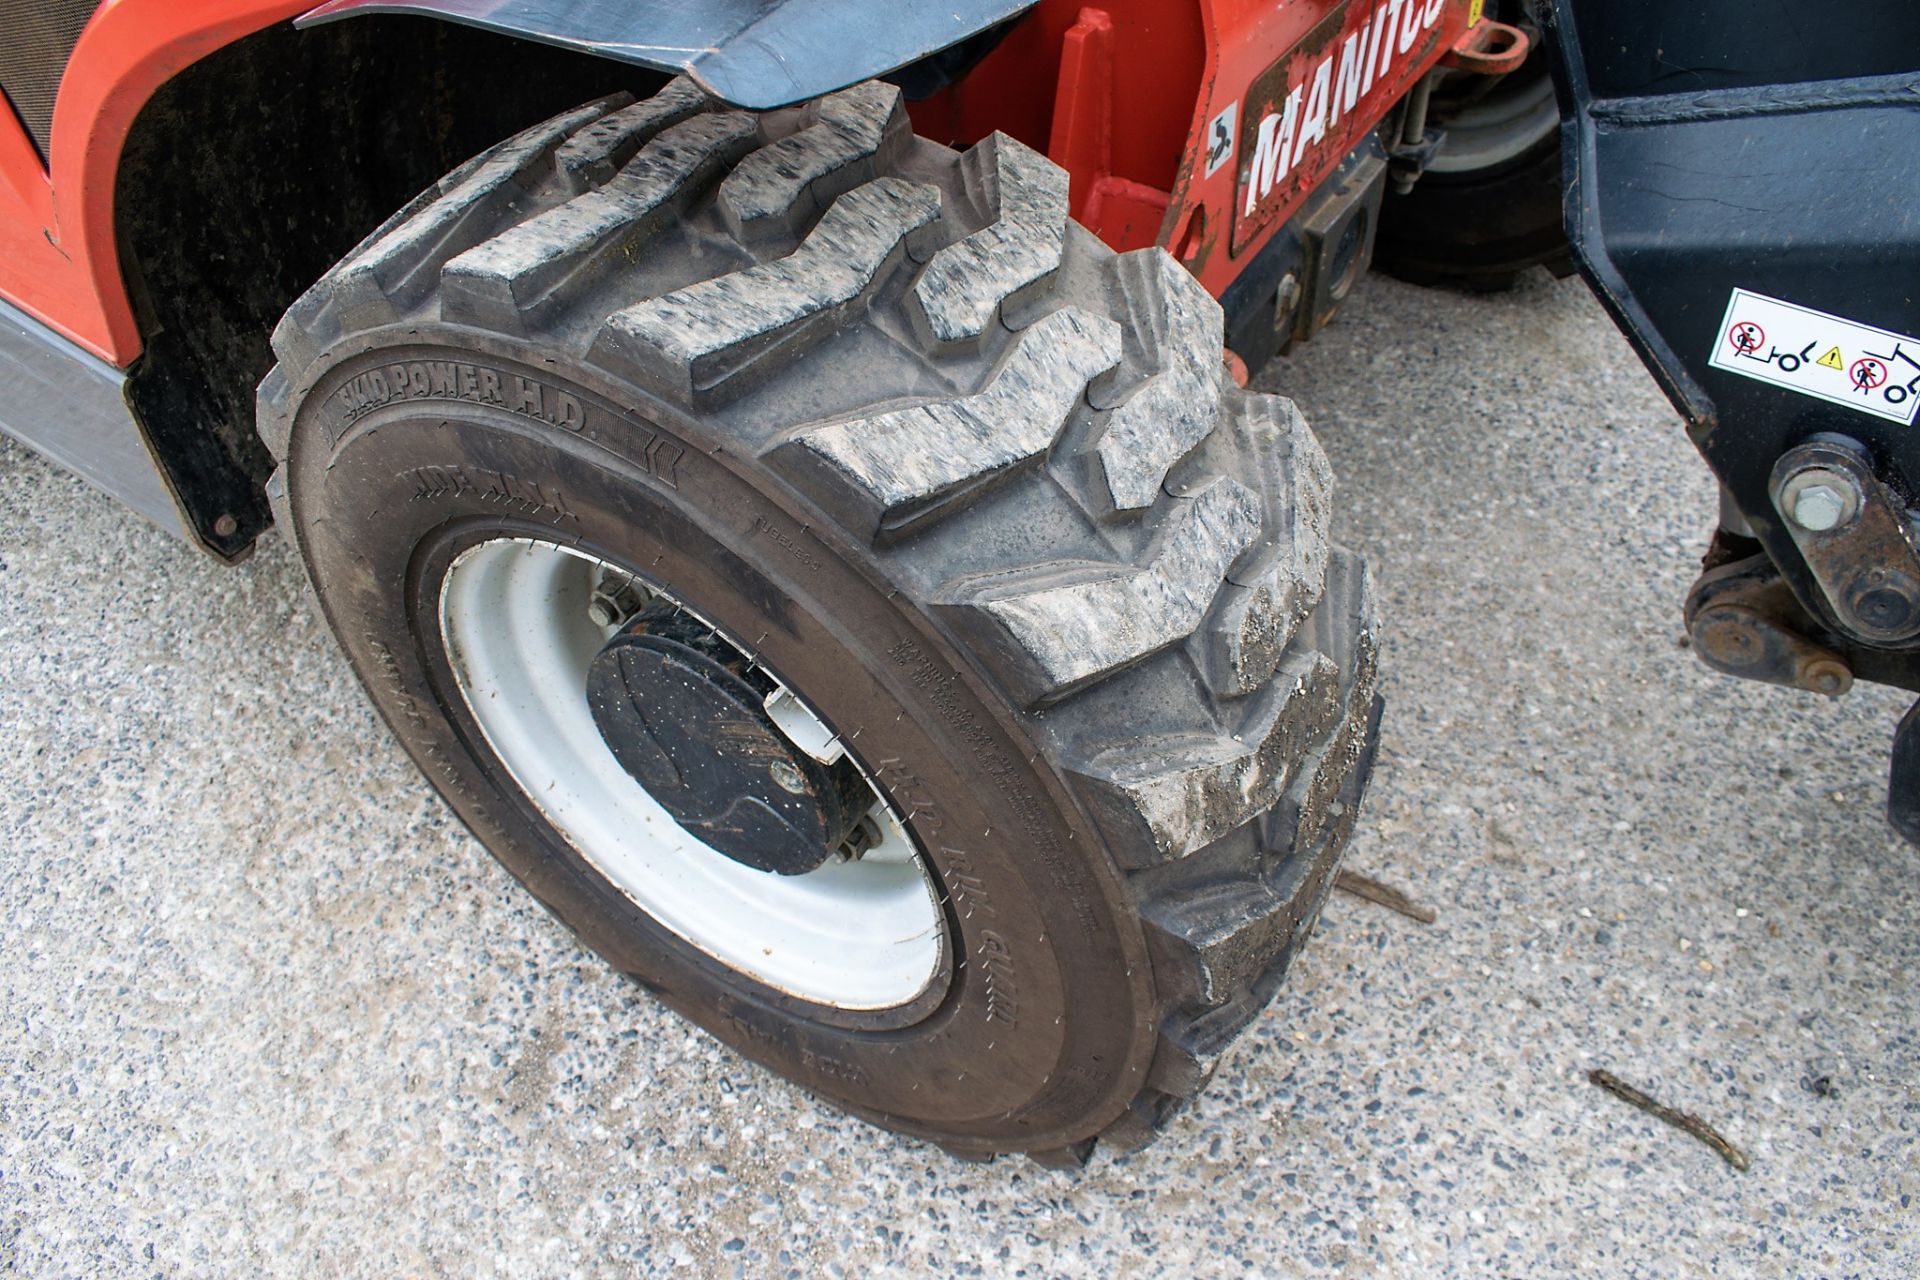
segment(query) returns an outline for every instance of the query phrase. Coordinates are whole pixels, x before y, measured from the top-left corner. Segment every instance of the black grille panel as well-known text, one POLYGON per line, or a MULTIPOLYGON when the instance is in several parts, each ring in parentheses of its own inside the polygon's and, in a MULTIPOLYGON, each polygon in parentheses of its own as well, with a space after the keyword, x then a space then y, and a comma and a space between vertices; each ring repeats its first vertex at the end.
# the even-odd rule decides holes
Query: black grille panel
POLYGON ((0 0, 0 91, 12 104, 44 159, 48 153, 51 121, 56 94, 64 68, 85 24, 99 6, 99 0, 0 0))

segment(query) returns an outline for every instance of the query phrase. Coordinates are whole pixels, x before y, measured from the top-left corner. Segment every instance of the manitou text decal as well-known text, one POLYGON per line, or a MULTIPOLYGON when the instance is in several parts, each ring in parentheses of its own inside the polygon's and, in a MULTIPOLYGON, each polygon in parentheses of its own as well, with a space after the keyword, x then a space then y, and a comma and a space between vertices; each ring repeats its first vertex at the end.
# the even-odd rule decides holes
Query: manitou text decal
POLYGON ((1251 219, 1289 174, 1311 170, 1316 149, 1335 136, 1343 121, 1367 118, 1382 104, 1377 100, 1390 91, 1446 8, 1447 0, 1362 0, 1363 22, 1351 25, 1352 5, 1340 6, 1251 86, 1245 127, 1251 133, 1243 148, 1246 160, 1241 176, 1241 213, 1251 219))

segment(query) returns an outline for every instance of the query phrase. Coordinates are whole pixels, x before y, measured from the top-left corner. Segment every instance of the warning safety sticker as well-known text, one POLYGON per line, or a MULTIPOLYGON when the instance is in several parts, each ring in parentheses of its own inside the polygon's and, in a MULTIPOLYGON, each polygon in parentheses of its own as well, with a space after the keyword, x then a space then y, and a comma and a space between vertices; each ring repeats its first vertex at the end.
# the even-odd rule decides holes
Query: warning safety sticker
POLYGON ((1911 426, 1920 410, 1920 340, 1740 289, 1734 289, 1709 365, 1911 426))

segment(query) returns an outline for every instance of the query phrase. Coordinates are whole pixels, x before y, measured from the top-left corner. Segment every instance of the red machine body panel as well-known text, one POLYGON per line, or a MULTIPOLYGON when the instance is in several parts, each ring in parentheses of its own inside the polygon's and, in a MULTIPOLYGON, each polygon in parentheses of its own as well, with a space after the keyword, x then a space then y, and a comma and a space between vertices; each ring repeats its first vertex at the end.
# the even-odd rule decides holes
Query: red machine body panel
POLYGON ((69 60, 56 101, 46 166, 11 112, 0 112, 0 294, 87 350, 123 367, 141 352, 141 342, 123 280, 115 241, 113 205, 121 149, 135 116, 155 90, 178 72, 221 47, 310 7, 304 0, 197 0, 192 5, 160 0, 107 0, 89 22, 69 60))
MULTIPOLYGON (((998 128, 1046 152, 1071 172, 1074 215, 1119 249, 1165 244, 1218 296, 1359 139, 1478 19, 1479 0, 1112 0, 1094 9, 1071 0, 1042 0, 966 78, 912 109, 917 126, 931 137, 966 144, 998 128)), ((12 114, 0 112, 0 294, 96 355, 124 367, 142 350, 116 247, 113 210, 121 148, 136 114, 161 84, 208 53, 311 7, 305 0, 106 0, 86 27, 68 63, 56 102, 46 165, 12 114)))
POLYGON ((1384 114, 1480 22, 1481 0, 1110 0, 1094 8, 1073 0, 1044 0, 966 79, 912 109, 916 125, 926 135, 965 145, 998 128, 1047 153, 1073 174, 1073 215, 1119 250, 1166 245, 1218 296, 1384 114))

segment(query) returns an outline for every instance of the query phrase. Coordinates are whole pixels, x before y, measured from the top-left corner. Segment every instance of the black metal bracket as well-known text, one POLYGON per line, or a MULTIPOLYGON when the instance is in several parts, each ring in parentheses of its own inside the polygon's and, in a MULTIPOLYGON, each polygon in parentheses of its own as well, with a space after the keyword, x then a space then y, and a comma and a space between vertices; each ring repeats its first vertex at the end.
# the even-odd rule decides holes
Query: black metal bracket
POLYGON ((1909 841, 1920 845, 1920 701, 1917 701, 1903 719, 1896 733, 1892 753, 1889 784, 1888 815, 1890 823, 1909 841))
MULTIPOLYGON (((1542 30, 1553 52, 1561 113, 1568 238, 1583 274, 1687 422, 1690 434, 1751 536, 1752 560, 1708 571, 1688 598, 1688 625, 1700 655, 1721 671, 1832 693, 1852 678, 1920 688, 1920 423, 1920 382, 1889 382, 1904 358, 1920 376, 1920 338, 1907 349, 1897 335, 1920 335, 1920 182, 1910 158, 1920 152, 1920 7, 1869 0, 1830 0, 1816 24, 1774 21, 1733 0, 1673 5, 1654 0, 1543 0, 1542 30), (1782 316, 1806 317, 1875 343, 1848 355, 1838 341, 1775 353, 1737 309, 1756 296, 1782 316), (1807 361, 1835 370, 1821 392, 1807 361)), ((1902 833, 1920 842, 1920 733, 1910 712, 1896 737, 1889 814, 1902 833)))
MULTIPOLYGON (((1911 217, 1920 189, 1908 157, 1920 153, 1920 73, 1911 68, 1920 45, 1920 7, 1842 0, 1823 8, 1819 32, 1798 31, 1760 20, 1730 0, 1675 6, 1644 0, 1553 0, 1542 12, 1562 99, 1569 239, 1586 277, 1689 424, 1690 435, 1806 611, 1840 622, 1804 549, 1774 503, 1774 467, 1784 454, 1827 432, 1854 439, 1879 486, 1904 511, 1920 499, 1920 433, 1913 426, 1725 370, 1712 363, 1733 290, 1739 288, 1896 333, 1920 333, 1920 228, 1911 217)), ((1920 671, 1916 637, 1860 633, 1912 671, 1920 671)))

